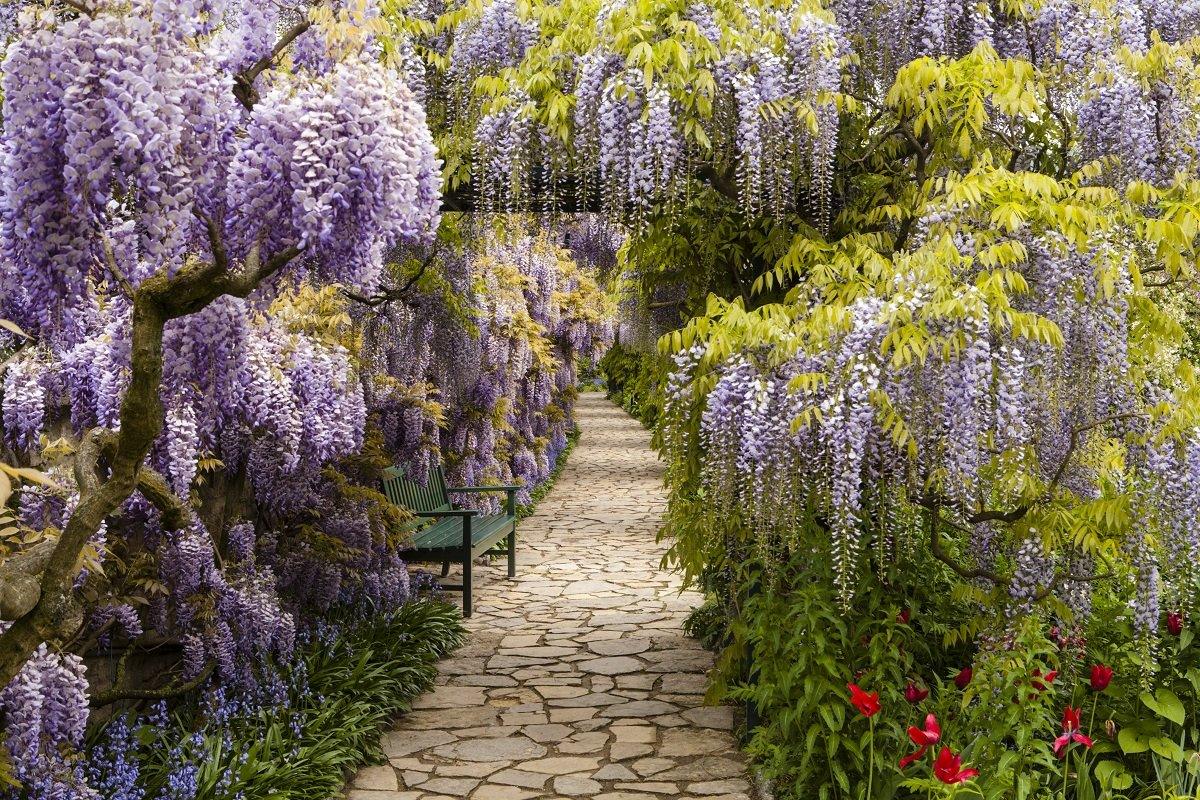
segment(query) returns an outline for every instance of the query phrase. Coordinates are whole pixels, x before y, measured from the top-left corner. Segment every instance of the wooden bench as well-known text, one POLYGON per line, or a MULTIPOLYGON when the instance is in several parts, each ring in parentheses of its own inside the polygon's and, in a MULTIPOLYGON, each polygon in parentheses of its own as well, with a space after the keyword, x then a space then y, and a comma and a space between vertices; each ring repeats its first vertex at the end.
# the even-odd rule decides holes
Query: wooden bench
POLYGON ((445 589, 462 590, 464 599, 464 617, 472 615, 472 560, 483 554, 507 554, 508 577, 515 577, 516 511, 516 494, 520 486, 447 487, 444 474, 440 466, 431 469, 424 484, 409 478, 403 468, 394 467, 383 471, 382 488, 390 502, 408 509, 417 517, 430 519, 434 522, 416 530, 413 535, 414 550, 404 553, 407 560, 420 563, 441 562, 443 566, 442 578, 447 576, 450 562, 462 563, 463 581, 461 585, 442 585, 445 589), (475 510, 456 508, 450 500, 450 494, 503 492, 507 495, 504 513, 485 515, 475 510))

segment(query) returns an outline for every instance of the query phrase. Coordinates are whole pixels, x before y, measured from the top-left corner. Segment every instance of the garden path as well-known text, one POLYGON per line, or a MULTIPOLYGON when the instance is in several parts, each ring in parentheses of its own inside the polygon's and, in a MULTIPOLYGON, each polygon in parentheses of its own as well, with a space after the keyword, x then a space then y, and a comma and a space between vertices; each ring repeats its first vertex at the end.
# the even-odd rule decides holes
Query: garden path
POLYGON ((694 592, 680 592, 679 577, 658 568, 666 545, 655 542, 666 504, 661 465, 650 445, 647 431, 599 393, 582 394, 577 409, 582 436, 557 483, 520 527, 518 578, 508 581, 501 563, 476 569, 475 614, 467 623, 469 643, 441 663, 438 683, 382 742, 389 764, 365 768, 354 779, 349 800, 533 800, 537 798, 594 798, 598 800, 662 800, 666 798, 748 800, 751 791, 733 733, 734 715, 729 707, 704 707, 702 698, 713 656, 680 629, 684 619, 701 598, 694 592))

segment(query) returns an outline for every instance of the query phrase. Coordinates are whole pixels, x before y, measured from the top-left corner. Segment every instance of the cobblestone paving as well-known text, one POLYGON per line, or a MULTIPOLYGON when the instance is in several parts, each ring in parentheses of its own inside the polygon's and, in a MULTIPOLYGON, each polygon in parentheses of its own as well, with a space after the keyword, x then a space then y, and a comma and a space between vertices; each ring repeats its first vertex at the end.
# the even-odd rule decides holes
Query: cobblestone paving
POLYGON ((711 655, 681 631, 681 622, 701 598, 693 593, 680 594, 678 577, 658 568, 664 547, 654 540, 665 506, 662 471, 643 428, 600 394, 584 394, 578 408, 582 437, 558 483, 519 529, 518 578, 508 581, 501 561, 476 569, 475 609, 469 643, 440 664, 439 682, 382 742, 390 764, 365 768, 355 777, 349 800, 516 800, 588 798, 599 800, 749 800, 750 788, 734 737, 732 709, 702 705, 711 655))

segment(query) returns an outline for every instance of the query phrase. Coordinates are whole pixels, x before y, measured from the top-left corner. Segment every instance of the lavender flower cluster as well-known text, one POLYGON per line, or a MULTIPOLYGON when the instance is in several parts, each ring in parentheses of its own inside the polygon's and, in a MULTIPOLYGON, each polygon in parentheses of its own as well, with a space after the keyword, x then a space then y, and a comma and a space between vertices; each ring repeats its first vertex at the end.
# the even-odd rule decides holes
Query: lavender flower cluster
MULTIPOLYGON (((502 236, 479 231, 463 253, 442 257, 440 267, 447 280, 446 293, 422 295, 415 306, 388 309, 385 323, 369 320, 367 348, 376 373, 369 408, 380 420, 388 447, 414 475, 423 475, 435 463, 444 464, 452 484, 520 483, 519 501, 528 502, 529 492, 547 477, 567 443, 571 428, 577 369, 580 359, 597 359, 612 342, 613 330, 601 293, 594 282, 546 232, 510 232, 502 236), (466 308, 450 308, 465 298, 466 308)), ((494 498, 465 496, 461 501, 492 505, 494 498)))
MULTIPOLYGON (((984 510, 1017 508, 1026 501, 1008 476, 1031 471, 1044 494, 1068 505, 1110 499, 1118 477, 1135 485, 1138 508, 1129 559, 1138 577, 1133 611, 1140 631, 1151 632, 1159 606, 1190 607, 1200 546, 1200 431, 1173 428, 1170 418, 1150 411, 1174 403, 1168 389, 1138 388, 1129 378, 1133 354, 1129 313, 1132 285, 1122 269, 1105 286, 1102 277, 1119 243, 1100 239, 1081 251, 1058 236, 1024 234, 1029 261, 1021 267, 1031 289, 1015 300, 1016 310, 1052 322, 1063 338, 1061 345, 1017 335, 996 325, 990 304, 969 278, 951 291, 922 282, 918 259, 884 291, 859 297, 827 338, 738 352, 710 368, 704 350, 680 352, 668 383, 667 426, 699 408, 699 432, 695 441, 670 444, 681 459, 691 445, 700 449, 699 476, 716 518, 743 520, 763 548, 797 543, 811 508, 821 515, 839 590, 848 602, 864 561, 864 542, 912 541, 903 527, 933 502, 957 529, 981 531, 971 550, 981 569, 1007 577, 1009 613, 1025 614, 1051 594, 1084 615, 1091 606, 1088 580, 1061 578, 1068 568, 1094 570, 1091 556, 1067 539, 1048 551, 1034 528, 1004 527, 984 510), (919 360, 894 355, 906 321, 917 319, 937 343, 919 360), (1100 453, 1106 446, 1123 448, 1121 471, 1081 452, 1100 453)), ((942 231, 932 218, 921 224, 942 231)))
MULTIPOLYGON (((439 223, 441 170, 423 111, 397 72, 376 63, 377 42, 325 49, 325 35, 305 39, 312 61, 285 59, 257 77, 252 102, 235 92, 236 74, 272 51, 281 21, 278 4, 96 0, 86 10, 30 3, 20 12, 9 42, 13 3, 2 12, 4 125, 0 144, 0 313, 28 330, 38 342, 5 365, 0 413, 5 442, 24 463, 40 461, 43 436, 81 437, 94 427, 120 428, 120 405, 130 382, 133 297, 150 280, 164 281, 199 263, 225 259, 235 275, 294 247, 302 254, 247 299, 226 296, 166 324, 163 336, 163 430, 146 460, 185 506, 186 524, 179 530, 140 494, 131 496, 92 538, 75 587, 88 602, 79 641, 108 652, 151 635, 180 643, 184 678, 206 674, 233 699, 259 706, 280 695, 271 659, 288 660, 306 620, 336 604, 355 609, 390 609, 410 596, 407 569, 366 503, 337 492, 323 472, 363 449, 368 420, 358 363, 337 335, 312 329, 276 306, 315 283, 332 281, 374 292, 390 247, 430 241, 439 223), (324 585, 307 578, 332 561, 320 546, 337 542, 343 556, 324 585)), ((90 690, 80 656, 43 645, 1 694, 7 748, 26 797, 133 797, 137 768, 116 736, 105 763, 82 756, 90 690)), ((21 521, 34 528, 61 527, 80 497, 25 487, 17 497, 21 521)), ((166 797, 192 798, 197 777, 195 766, 177 772, 166 797)), ((63 485, 73 485, 69 464, 54 466, 63 485)))

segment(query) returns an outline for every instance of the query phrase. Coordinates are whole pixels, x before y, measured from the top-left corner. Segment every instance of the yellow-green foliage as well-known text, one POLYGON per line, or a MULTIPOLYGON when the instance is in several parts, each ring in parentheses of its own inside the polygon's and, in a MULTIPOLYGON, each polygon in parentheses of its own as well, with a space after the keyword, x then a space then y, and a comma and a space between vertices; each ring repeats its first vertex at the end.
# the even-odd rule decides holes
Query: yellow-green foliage
MULTIPOLYGON (((985 43, 962 59, 919 59, 903 68, 873 114, 860 158, 862 193, 838 213, 828 236, 800 225, 785 255, 758 276, 752 290, 761 303, 711 296, 703 313, 659 342, 664 356, 701 344, 705 350, 694 388, 701 397, 715 385, 717 368, 735 354, 752 351, 776 366, 797 353, 822 354, 842 340, 866 297, 881 301, 878 319, 887 331, 875 359, 882 369, 911 371, 962 352, 964 322, 983 319, 996 340, 1062 349, 1064 336, 1053 320, 1025 309, 1037 265, 1026 244, 1033 239, 1059 257, 1086 256, 1094 266, 1099 298, 1107 300, 1128 284, 1128 368, 1122 376, 1158 438, 1182 437, 1200 423, 1200 385, 1193 365, 1184 357, 1183 294, 1195 285, 1200 227, 1200 181, 1182 172, 1162 185, 1123 181, 1115 160, 1095 161, 1061 173, 1015 168, 1010 129, 1047 140, 1047 152, 1055 152, 1056 141, 1071 135, 1046 99, 1059 76, 1021 60, 1002 59, 985 43), (898 175, 893 168, 904 147, 913 172, 898 175)), ((992 450, 983 471, 993 508, 1029 508, 1011 528, 1015 539, 1038 536, 1050 551, 1065 545, 1110 565, 1122 558, 1122 543, 1147 531, 1133 523, 1151 512, 1140 503, 1137 473, 1127 462, 1127 442, 1097 421, 1079 429, 1078 455, 1094 476, 1100 497, 1080 497, 1061 487, 1031 449, 992 450)), ((905 421, 911 412, 881 389, 871 394, 877 421, 916 469, 918 453, 905 421)), ((1192 54, 1189 47, 1157 43, 1144 58, 1123 54, 1142 72, 1165 69, 1192 54)), ((802 393, 843 376, 808 372, 793 378, 792 388, 802 393)), ((927 459, 918 490, 938 489, 945 475, 927 459)), ((823 410, 814 404, 792 422, 796 427, 818 422, 823 410)), ((706 553, 712 543, 681 540, 677 547, 706 553)), ((693 571, 709 563, 680 554, 693 571)))

